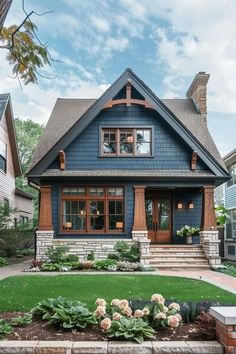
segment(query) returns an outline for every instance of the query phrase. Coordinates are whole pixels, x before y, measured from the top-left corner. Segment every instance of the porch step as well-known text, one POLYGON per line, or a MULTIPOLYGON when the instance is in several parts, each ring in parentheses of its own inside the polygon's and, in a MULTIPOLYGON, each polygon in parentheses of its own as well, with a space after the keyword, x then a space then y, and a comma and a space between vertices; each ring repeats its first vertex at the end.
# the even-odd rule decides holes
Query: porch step
POLYGON ((201 245, 150 245, 150 249, 149 258, 150 266, 156 269, 169 270, 183 270, 210 269, 209 263, 205 256, 201 245))

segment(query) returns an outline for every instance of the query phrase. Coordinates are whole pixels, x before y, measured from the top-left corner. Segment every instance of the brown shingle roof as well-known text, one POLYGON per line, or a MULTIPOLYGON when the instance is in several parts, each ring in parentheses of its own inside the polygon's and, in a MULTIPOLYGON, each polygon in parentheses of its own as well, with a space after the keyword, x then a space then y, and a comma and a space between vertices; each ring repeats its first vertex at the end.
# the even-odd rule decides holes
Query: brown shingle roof
MULTIPOLYGON (((58 98, 51 115, 39 142, 38 146, 29 166, 30 171, 50 150, 80 118, 97 99, 64 99, 58 98)), ((206 123, 202 117, 197 111, 191 99, 162 99, 163 103, 170 109, 183 124, 196 138, 208 151, 223 168, 226 169, 225 165, 209 132, 206 123)))

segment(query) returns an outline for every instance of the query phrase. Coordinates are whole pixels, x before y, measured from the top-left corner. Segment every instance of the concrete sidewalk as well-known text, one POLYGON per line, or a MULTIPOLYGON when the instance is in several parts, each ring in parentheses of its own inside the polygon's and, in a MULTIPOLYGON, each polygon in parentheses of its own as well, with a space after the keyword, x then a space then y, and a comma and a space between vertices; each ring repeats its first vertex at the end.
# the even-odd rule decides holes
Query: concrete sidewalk
MULTIPOLYGON (((81 271, 65 272, 24 272, 24 269, 32 262, 28 260, 24 262, 0 268, 0 280, 13 276, 28 275, 38 275, 45 276, 68 275, 102 275, 106 274, 113 275, 152 275, 185 277, 204 281, 219 287, 236 295, 236 277, 234 277, 218 272, 210 270, 187 271, 172 271, 164 270, 148 272, 113 272, 89 271, 85 272, 81 271)), ((235 304, 236 302, 236 296, 235 297, 235 304)))

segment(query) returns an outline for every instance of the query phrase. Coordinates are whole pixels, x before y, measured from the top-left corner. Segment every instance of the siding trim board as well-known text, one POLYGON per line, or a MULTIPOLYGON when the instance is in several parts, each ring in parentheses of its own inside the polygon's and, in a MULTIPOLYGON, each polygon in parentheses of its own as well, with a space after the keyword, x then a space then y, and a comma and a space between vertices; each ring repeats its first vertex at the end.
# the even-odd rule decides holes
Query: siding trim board
POLYGON ((153 106, 160 116, 169 126, 169 127, 181 137, 193 151, 198 151, 199 156, 212 171, 217 176, 229 179, 229 176, 227 172, 203 146, 183 124, 151 90, 133 73, 131 69, 127 69, 110 87, 81 117, 50 150, 28 173, 28 177, 31 178, 35 175, 40 175, 54 160, 57 156, 59 150, 64 150, 93 120, 100 112, 106 103, 114 97, 126 84, 130 79, 133 86, 146 100, 150 101, 153 106))

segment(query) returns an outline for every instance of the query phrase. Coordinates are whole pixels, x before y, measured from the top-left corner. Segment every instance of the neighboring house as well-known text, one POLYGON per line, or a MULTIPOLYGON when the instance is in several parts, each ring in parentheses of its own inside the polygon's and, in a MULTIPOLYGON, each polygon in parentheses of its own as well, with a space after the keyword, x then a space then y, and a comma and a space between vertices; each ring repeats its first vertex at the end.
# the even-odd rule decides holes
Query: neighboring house
POLYGON ((234 149, 223 158, 223 159, 231 177, 232 178, 225 183, 224 200, 225 207, 229 210, 229 218, 225 226, 225 258, 227 259, 236 261, 236 149, 234 149))
POLYGON ((12 208, 18 208, 15 217, 16 221, 27 221, 26 216, 30 221, 33 217, 33 201, 34 197, 28 193, 22 191, 15 187, 15 177, 20 176, 22 172, 21 169, 17 145, 15 127, 10 96, 9 94, 0 94, 0 205, 8 205, 12 208))
MULTIPOLYGON (((97 257, 103 257, 112 251, 116 240, 139 241, 142 262, 146 264, 173 266, 169 258, 157 261, 158 249, 167 252, 172 247, 173 254, 177 253, 180 261, 179 266, 185 266, 182 251, 186 260, 189 256, 189 267, 197 265, 209 267, 208 261, 201 259, 207 256, 212 265, 220 263, 218 252, 218 238, 215 221, 214 200, 214 188, 229 179, 229 175, 217 149, 208 131, 206 119, 206 86, 210 75, 203 73, 197 74, 188 90, 186 99, 160 99, 128 68, 108 89, 99 99, 58 99, 31 162, 27 179, 41 188, 39 223, 37 235, 37 257, 41 258, 49 245, 68 244, 71 252, 85 258, 90 251, 94 250, 97 257), (201 237, 201 246, 179 246, 186 241, 175 234, 185 224, 202 228, 201 237), (150 261, 152 253, 154 261, 150 261)), ((198 237, 194 243, 200 243, 198 237)))

